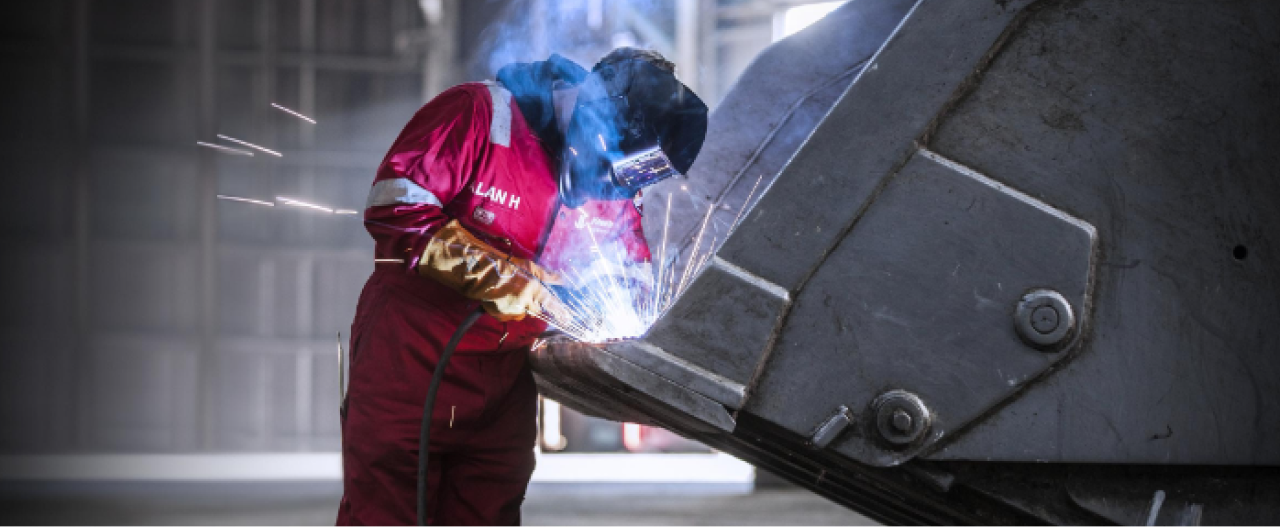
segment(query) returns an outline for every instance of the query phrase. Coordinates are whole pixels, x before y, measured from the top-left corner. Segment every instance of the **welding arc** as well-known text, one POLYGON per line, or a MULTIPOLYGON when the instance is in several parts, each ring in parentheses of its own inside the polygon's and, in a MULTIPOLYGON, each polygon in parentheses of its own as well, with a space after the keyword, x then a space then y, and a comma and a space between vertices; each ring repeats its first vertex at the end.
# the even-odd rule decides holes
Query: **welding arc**
POLYGON ((417 489, 417 525, 423 526, 427 525, 427 482, 431 418, 433 413, 437 392, 452 354, 462 338, 484 313, 483 308, 479 308, 469 314, 460 324, 450 340, 444 348, 437 363, 431 379, 424 404, 423 415, 420 431, 417 489))

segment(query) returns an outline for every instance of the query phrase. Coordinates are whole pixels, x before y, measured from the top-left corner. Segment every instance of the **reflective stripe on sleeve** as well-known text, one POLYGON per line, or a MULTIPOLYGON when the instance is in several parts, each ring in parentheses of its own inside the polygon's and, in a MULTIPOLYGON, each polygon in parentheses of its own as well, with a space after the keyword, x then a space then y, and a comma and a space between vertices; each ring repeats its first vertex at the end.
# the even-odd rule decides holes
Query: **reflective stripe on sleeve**
POLYGON ((366 203, 366 208, 377 206, 393 205, 397 204, 414 205, 424 204, 442 207, 441 201, 431 192, 405 178, 392 178, 376 182, 372 187, 366 203))
POLYGON ((512 93, 497 83, 486 83, 491 96, 493 107, 490 135, 490 142, 507 148, 510 144, 510 131, 512 122, 511 103, 512 93))

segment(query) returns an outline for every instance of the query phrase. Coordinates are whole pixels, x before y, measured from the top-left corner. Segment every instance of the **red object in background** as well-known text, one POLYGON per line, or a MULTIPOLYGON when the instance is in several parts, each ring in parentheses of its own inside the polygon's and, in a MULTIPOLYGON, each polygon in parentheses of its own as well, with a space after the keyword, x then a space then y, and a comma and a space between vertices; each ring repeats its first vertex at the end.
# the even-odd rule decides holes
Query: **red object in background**
MULTIPOLYGON (((648 262, 649 254, 637 208, 628 200, 590 202, 575 210, 559 205, 556 178, 548 158, 507 91, 496 85, 473 83, 449 89, 419 110, 400 135, 379 167, 365 215, 366 226, 376 242, 375 258, 405 260, 398 264, 379 264, 363 290, 352 329, 350 382, 343 422, 344 493, 337 520, 339 524, 409 524, 415 521, 417 451, 423 401, 438 355, 462 319, 480 304, 414 272, 429 235, 452 218, 495 248, 557 270, 590 253, 592 235, 601 247, 622 247, 629 262, 648 262)), ((519 506, 533 468, 536 392, 525 358, 528 347, 546 325, 535 319, 504 323, 484 316, 461 341, 441 385, 432 417, 429 517, 434 524, 518 524, 519 506)))
POLYGON ((623 423, 623 445, 628 451, 635 452, 641 451, 644 447, 643 442, 645 432, 647 427, 636 423, 623 423))

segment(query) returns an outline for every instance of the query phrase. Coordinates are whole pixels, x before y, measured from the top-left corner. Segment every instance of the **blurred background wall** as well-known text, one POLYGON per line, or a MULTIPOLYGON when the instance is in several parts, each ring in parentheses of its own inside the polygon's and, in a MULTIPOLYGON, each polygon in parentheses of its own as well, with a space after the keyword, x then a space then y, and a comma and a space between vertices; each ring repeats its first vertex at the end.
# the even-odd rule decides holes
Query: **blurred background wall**
POLYGON ((454 83, 488 78, 508 61, 540 59, 556 51, 589 66, 606 51, 621 44, 656 49, 677 62, 681 77, 713 106, 760 49, 840 4, 775 0, 43 0, 6 3, 0 22, 0 48, 6 80, 0 83, 0 149, 6 189, 0 193, 0 288, 0 455, 106 453, 336 452, 338 448, 338 332, 347 332, 361 286, 372 268, 371 243, 356 215, 220 200, 217 194, 271 201, 284 196, 334 209, 361 210, 375 167, 401 127, 424 101, 454 83), (233 155, 196 144, 200 141, 239 148, 218 134, 265 146, 282 154, 233 155), (315 125, 270 106, 273 102, 315 119, 315 125))

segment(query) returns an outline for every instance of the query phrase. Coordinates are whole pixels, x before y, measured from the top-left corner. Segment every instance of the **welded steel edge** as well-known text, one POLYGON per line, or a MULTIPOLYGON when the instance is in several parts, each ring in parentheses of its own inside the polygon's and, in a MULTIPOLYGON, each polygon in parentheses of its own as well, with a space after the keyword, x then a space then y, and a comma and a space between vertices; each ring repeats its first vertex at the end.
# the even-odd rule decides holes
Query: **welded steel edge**
POLYGON ((557 371, 550 371, 549 364, 556 369, 590 377, 594 388, 612 393, 587 394, 588 397, 612 398, 626 400, 624 405, 642 414, 655 413, 671 414, 667 420, 687 423, 699 428, 709 427, 726 432, 732 431, 735 425, 733 418, 722 404, 633 363, 609 351, 608 347, 569 342, 560 342, 543 347, 537 351, 532 362, 534 372, 549 378, 571 378, 557 371), (665 406, 656 406, 635 398, 639 393, 665 406), (689 423, 691 417, 697 423, 689 423), (671 409, 679 411, 672 415, 671 409))
POLYGON ((730 408, 740 408, 745 398, 745 386, 713 373, 667 353, 662 349, 642 341, 622 341, 604 346, 605 350, 666 380, 690 390, 730 408))

